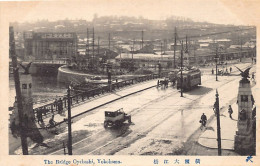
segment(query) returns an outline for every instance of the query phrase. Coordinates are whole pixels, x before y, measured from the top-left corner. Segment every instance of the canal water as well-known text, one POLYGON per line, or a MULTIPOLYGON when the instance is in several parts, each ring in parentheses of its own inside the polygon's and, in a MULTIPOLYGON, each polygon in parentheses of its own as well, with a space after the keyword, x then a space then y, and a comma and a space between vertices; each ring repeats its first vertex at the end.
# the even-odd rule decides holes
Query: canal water
MULTIPOLYGON (((32 90, 33 100, 34 102, 39 101, 37 102, 43 101, 48 99, 51 100, 51 99, 55 100, 56 97, 62 96, 66 94, 66 85, 57 81, 57 76, 32 76, 32 90)), ((15 85, 13 75, 10 74, 9 79, 9 107, 12 107, 15 100, 16 93, 15 89, 15 85)))

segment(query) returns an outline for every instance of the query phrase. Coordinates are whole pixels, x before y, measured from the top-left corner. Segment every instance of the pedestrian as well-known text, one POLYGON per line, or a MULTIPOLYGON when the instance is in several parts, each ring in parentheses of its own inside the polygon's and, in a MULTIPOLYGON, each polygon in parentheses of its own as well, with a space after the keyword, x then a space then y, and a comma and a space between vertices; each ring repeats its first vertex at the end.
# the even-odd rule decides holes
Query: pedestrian
POLYGON ((54 114, 53 114, 49 121, 50 127, 54 127, 56 124, 56 122, 54 120, 54 114))
POLYGON ((39 111, 39 119, 41 123, 43 123, 42 114, 43 113, 41 108, 39 111))
POLYGON ((38 109, 37 110, 37 119, 39 125, 39 122, 43 123, 42 114, 42 108, 38 109))
POLYGON ((214 69, 212 67, 212 76, 214 73, 214 69))
POLYGON ((159 85, 160 81, 158 79, 157 83, 157 87, 159 87, 159 85))
POLYGON ((201 117, 200 123, 202 123, 202 126, 206 127, 206 123, 207 119, 206 115, 203 113, 201 117))
POLYGON ((232 120, 232 115, 233 111, 231 106, 230 104, 228 110, 229 116, 232 120))
POLYGON ((58 113, 61 114, 63 110, 63 104, 61 98, 59 98, 58 105, 58 113))
POLYGON ((55 108, 56 112, 58 109, 58 102, 56 98, 55 100, 54 104, 55 108))
POLYGON ((230 75, 232 71, 232 67, 230 67, 230 75))

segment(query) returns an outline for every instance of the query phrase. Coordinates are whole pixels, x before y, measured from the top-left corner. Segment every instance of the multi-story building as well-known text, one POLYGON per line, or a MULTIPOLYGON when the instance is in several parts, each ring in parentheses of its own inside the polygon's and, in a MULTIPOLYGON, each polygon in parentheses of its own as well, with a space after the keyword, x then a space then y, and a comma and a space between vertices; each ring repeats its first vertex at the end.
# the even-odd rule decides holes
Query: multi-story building
POLYGON ((31 31, 27 32, 24 32, 24 40, 25 54, 26 58, 27 58, 31 57, 32 59, 39 60, 46 60, 65 59, 70 58, 74 55, 77 54, 77 37, 76 33, 56 33, 36 32, 31 31))

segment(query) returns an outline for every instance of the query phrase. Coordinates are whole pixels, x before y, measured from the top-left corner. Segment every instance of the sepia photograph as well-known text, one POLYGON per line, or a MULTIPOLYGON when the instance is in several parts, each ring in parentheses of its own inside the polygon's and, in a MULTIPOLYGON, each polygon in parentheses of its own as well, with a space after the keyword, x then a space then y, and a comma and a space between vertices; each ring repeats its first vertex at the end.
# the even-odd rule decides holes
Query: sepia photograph
POLYGON ((255 15, 260 4, 254 0, 247 1, 217 0, 140 0, 59 0, 57 1, 26 1, 0 2, 1 38, 1 67, 1 79, 3 83, 1 89, 1 106, 2 110, 0 135, 3 135, 1 141, 5 148, 0 155, 4 165, 144 165, 259 165, 257 140, 258 122, 256 117, 257 95, 259 88, 257 84, 257 32, 259 21, 259 15, 255 15))

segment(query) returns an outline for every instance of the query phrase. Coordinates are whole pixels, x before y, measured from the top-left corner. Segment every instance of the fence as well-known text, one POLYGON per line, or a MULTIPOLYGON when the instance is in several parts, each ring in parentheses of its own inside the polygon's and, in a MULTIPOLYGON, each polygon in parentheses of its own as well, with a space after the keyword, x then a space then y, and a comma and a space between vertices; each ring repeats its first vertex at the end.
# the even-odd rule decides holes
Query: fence
MULTIPOLYGON (((117 89, 142 82, 154 79, 159 78, 159 75, 157 74, 150 74, 152 75, 148 75, 134 78, 127 80, 122 81, 114 83, 112 83, 110 87, 109 85, 102 87, 93 89, 83 92, 77 94, 70 97, 71 99, 71 105, 72 107, 82 102, 84 102, 90 99, 103 94, 106 93, 113 91, 117 89)), ((68 101, 67 96, 64 96, 61 100, 55 101, 52 103, 47 104, 43 106, 36 108, 33 110, 35 115, 37 115, 37 112, 40 111, 42 112, 40 113, 46 116, 49 114, 52 114, 58 111, 59 108, 63 110, 66 110, 68 105, 68 101)), ((165 73, 161 73, 161 77, 167 76, 168 72, 163 72, 165 73)))

